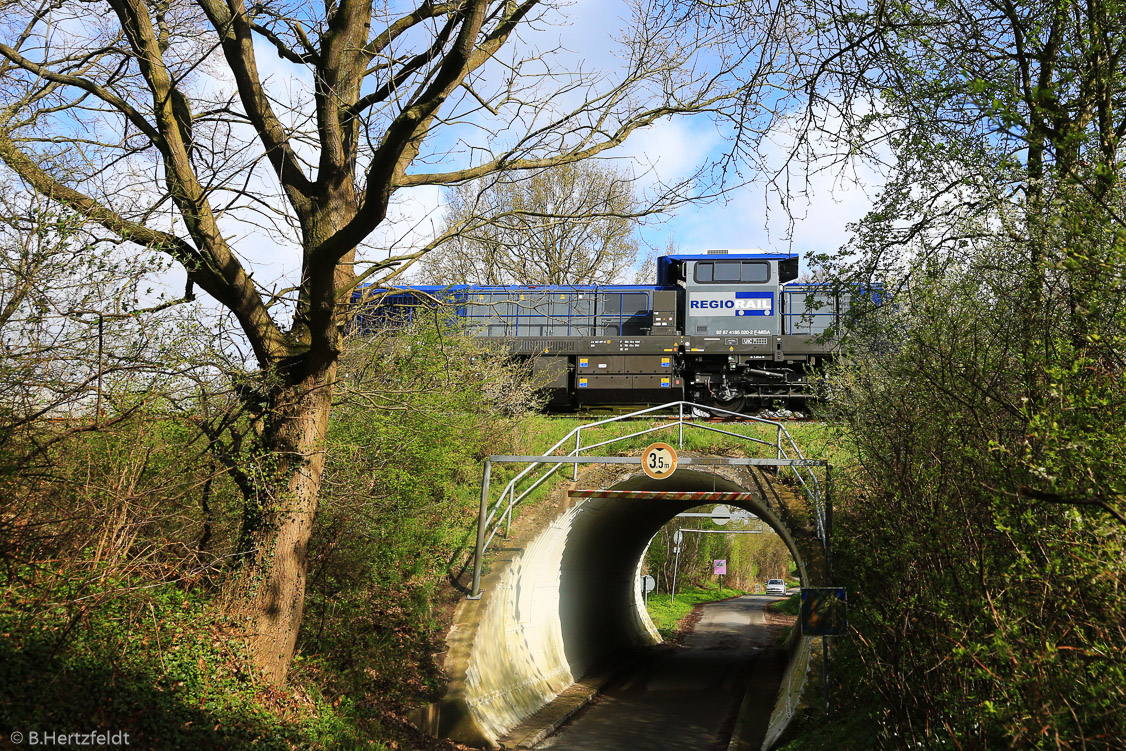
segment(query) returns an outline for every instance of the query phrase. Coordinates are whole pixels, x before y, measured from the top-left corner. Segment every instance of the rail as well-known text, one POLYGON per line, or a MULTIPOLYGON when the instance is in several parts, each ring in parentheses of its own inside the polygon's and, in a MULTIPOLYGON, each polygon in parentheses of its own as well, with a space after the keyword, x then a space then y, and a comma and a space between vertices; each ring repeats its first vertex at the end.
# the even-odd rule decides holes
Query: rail
POLYGON ((806 459, 782 422, 683 401, 676 401, 578 426, 557 442, 543 455, 535 457, 488 457, 484 467, 471 599, 480 598, 480 580, 484 553, 503 526, 506 536, 510 532, 513 512, 516 506, 550 478, 565 464, 573 464, 573 479, 577 480, 579 463, 640 463, 640 457, 602 457, 582 456, 587 452, 644 435, 677 428, 679 449, 683 449, 685 427, 719 433, 775 449, 775 459, 736 459, 712 460, 694 458, 686 462, 693 464, 764 464, 790 470, 813 507, 817 534, 827 546, 826 513, 821 484, 813 470, 813 466, 825 466, 826 462, 806 459), (606 425, 656 413, 666 413, 675 408, 678 419, 588 445, 583 444, 583 434, 606 425), (774 442, 690 420, 698 413, 730 416, 751 423, 770 425, 776 428, 774 442), (493 461, 528 462, 527 466, 508 482, 494 503, 490 502, 491 465, 493 461), (543 468, 543 473, 517 495, 517 487, 538 468, 543 468), (573 441, 574 445, 566 454, 557 457, 556 452, 573 441))

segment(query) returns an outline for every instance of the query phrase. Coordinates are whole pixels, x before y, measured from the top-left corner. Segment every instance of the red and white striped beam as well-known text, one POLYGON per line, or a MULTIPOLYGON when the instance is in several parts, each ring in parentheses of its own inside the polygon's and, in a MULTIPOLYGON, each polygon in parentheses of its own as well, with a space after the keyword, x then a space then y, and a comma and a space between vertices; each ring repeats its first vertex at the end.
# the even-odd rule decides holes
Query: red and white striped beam
POLYGON ((728 492, 706 491, 697 492, 653 491, 599 490, 569 490, 568 495, 574 498, 609 498, 643 500, 658 500, 691 501, 701 504, 712 502, 722 503, 758 500, 760 495, 743 492, 728 492))

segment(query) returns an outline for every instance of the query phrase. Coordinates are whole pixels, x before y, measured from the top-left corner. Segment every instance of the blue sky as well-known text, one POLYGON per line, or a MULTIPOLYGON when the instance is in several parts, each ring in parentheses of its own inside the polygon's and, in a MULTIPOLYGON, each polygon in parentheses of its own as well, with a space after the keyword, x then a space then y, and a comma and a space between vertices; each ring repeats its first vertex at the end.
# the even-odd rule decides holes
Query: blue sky
MULTIPOLYGON (((751 175, 751 183, 713 201, 683 206, 669 215, 647 220, 638 232, 645 244, 662 250, 672 241, 682 253, 718 248, 739 249, 758 248, 802 253, 803 261, 807 253, 833 251, 845 243, 848 236, 846 225, 863 217, 881 181, 875 171, 856 164, 808 174, 798 167, 783 178, 789 185, 789 212, 783 208, 776 188, 769 186, 765 175, 751 175)), ((614 155, 627 158, 638 173, 655 173, 667 181, 685 177, 730 146, 707 118, 697 117, 665 121, 635 134, 614 155)), ((612 53, 614 35, 621 27, 622 4, 595 0, 579 0, 551 19, 560 22, 523 36, 520 43, 530 48, 565 47, 564 60, 578 60, 591 69, 613 70, 619 63, 612 53)), ((424 235, 429 223, 441 217, 441 190, 426 188, 404 197, 399 209, 406 218, 399 228, 418 223, 424 235)), ((776 133, 764 150, 767 164, 779 170, 790 141, 784 133, 776 133)))
MULTIPOLYGON (((683 207, 659 221, 649 223, 640 230, 645 242, 661 249, 672 239, 683 253, 718 248, 800 252, 804 260, 807 253, 833 251, 847 242, 846 225, 861 218, 869 207, 881 181, 875 171, 853 163, 848 169, 833 168, 809 175, 799 168, 788 173, 790 205, 787 213, 765 174, 752 175, 754 181, 716 201, 683 207)), ((672 179, 686 175, 710 158, 717 158, 727 146, 713 125, 700 117, 667 122, 638 135, 623 149, 641 164, 652 163, 663 179, 672 179)), ((605 53, 612 30, 619 25, 620 4, 596 0, 578 0, 570 7, 571 27, 559 29, 562 43, 587 59, 613 64, 605 53)), ((776 133, 764 149, 767 164, 776 170, 782 168, 784 155, 793 142, 783 133, 776 133)), ((821 144, 827 152, 831 145, 821 144)))
MULTIPOLYGON (((790 212, 783 209, 777 193, 762 175, 751 174, 751 183, 707 203, 684 206, 666 216, 646 221, 639 231, 643 244, 663 250, 671 241, 681 253, 718 248, 800 252, 804 258, 810 252, 834 251, 847 241, 846 225, 864 215, 880 182, 872 170, 843 171, 839 169, 807 174, 799 170, 787 175, 790 212)), ((579 0, 555 13, 533 31, 525 31, 515 45, 524 52, 563 47, 562 68, 580 62, 588 70, 616 71, 622 64, 612 53, 626 3, 597 0, 579 0)), ((729 147, 713 123, 702 117, 667 120, 633 135, 626 145, 612 154, 628 161, 638 173, 671 181, 688 176, 729 147)), ((435 186, 400 192, 392 209, 392 220, 376 231, 372 245, 398 253, 425 240, 442 218, 442 190, 435 186)), ((284 246, 248 224, 235 224, 232 230, 243 235, 236 244, 261 285, 283 287, 295 283, 300 261, 296 248, 284 246)), ((304 70, 280 60, 269 46, 260 42, 259 65, 275 98, 301 100, 310 87, 304 70)), ((766 165, 779 168, 790 141, 784 133, 777 133, 765 149, 766 165)), ((169 279, 171 291, 182 289, 182 282, 169 279)))

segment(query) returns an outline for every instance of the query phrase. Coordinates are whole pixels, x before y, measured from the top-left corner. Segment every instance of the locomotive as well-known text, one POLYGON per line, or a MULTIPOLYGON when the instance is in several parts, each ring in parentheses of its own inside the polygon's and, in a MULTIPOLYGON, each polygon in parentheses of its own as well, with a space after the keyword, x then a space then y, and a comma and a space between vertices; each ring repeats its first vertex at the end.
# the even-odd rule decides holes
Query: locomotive
POLYGON ((377 321, 402 320, 420 306, 444 302, 472 333, 499 341, 517 357, 534 358, 533 368, 546 390, 549 410, 667 403, 682 399, 738 413, 748 406, 800 405, 813 398, 808 375, 833 355, 842 318, 848 315, 854 294, 834 292, 828 285, 793 283, 798 275, 798 254, 713 250, 700 254, 673 254, 657 258, 657 285, 608 285, 498 286, 492 285, 412 286, 390 290, 359 290, 356 299, 375 299, 363 308, 361 328, 377 321))

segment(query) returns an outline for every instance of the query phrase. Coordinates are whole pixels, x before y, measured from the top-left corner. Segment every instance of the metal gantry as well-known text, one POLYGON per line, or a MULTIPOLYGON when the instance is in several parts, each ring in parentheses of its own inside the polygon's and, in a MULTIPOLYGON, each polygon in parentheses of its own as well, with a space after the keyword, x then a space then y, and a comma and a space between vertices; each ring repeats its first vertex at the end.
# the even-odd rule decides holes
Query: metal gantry
POLYGON ((678 466, 765 466, 789 469, 813 506, 817 533, 828 551, 828 537, 831 521, 831 505, 824 496, 822 485, 812 468, 825 466, 827 478, 831 469, 827 461, 805 459, 783 423, 684 401, 677 401, 578 426, 540 456, 491 455, 484 462, 472 587, 469 599, 478 599, 481 593, 480 586, 484 554, 502 526, 509 533, 514 508, 565 465, 573 465, 573 479, 577 480, 579 464, 606 464, 641 465, 642 457, 582 455, 588 452, 648 434, 677 429, 678 448, 683 448, 685 428, 715 432, 745 441, 772 447, 775 452, 775 458, 679 457, 678 466), (584 433, 603 426, 648 415, 666 414, 675 409, 677 419, 588 445, 583 444, 584 433), (697 413, 725 415, 753 423, 771 426, 776 429, 774 441, 738 433, 711 425, 692 421, 697 413), (494 503, 490 503, 490 483, 492 463, 525 463, 529 464, 508 482, 494 503), (518 494, 516 488, 538 468, 543 473, 518 494), (575 446, 563 455, 555 454, 573 440, 575 446))

